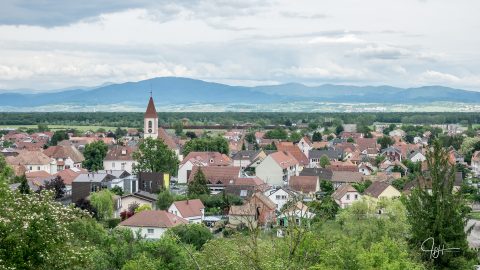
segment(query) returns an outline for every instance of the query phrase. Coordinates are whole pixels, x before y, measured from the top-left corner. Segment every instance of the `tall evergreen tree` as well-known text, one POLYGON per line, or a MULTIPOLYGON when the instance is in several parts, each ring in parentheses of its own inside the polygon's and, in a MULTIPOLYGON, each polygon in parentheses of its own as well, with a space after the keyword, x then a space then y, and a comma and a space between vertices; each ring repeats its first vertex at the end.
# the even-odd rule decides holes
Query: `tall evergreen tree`
POLYGON ((453 186, 455 175, 455 167, 449 163, 449 158, 448 153, 437 140, 433 145, 433 149, 427 152, 427 162, 429 171, 425 177, 418 177, 417 180, 419 184, 405 201, 408 214, 408 221, 411 226, 411 237, 410 241, 413 248, 421 252, 422 259, 432 266, 436 269, 473 269, 475 254, 469 249, 464 229, 465 225, 467 212, 463 198, 461 193, 453 191, 453 186), (459 248, 454 252, 450 252, 440 253, 438 257, 434 258, 430 252, 423 252, 421 248, 424 242, 423 248, 428 250, 432 249, 433 242, 435 247, 446 248, 459 248), (425 186, 430 186, 430 183, 432 188, 431 192, 426 189, 425 186), (424 243, 429 237, 434 239, 424 243))
POLYGON ((207 180, 203 172, 200 167, 199 168, 193 179, 189 184, 188 182, 188 195, 191 196, 196 196, 204 194, 210 194, 210 191, 207 185, 207 180))
POLYGON ((20 184, 18 188, 18 191, 23 194, 30 194, 30 188, 28 184, 28 181, 25 175, 25 174, 20 177, 20 184))

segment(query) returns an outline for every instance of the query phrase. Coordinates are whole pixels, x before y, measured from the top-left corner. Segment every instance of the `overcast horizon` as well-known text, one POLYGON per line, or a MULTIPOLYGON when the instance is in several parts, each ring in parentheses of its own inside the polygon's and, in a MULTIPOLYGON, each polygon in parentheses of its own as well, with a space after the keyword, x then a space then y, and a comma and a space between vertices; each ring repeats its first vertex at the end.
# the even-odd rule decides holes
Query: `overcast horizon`
POLYGON ((110 83, 120 83, 167 76, 185 77, 226 84, 248 86, 294 82, 308 85, 335 84, 360 85, 389 85, 403 88, 436 85, 480 91, 480 37, 475 30, 480 28, 477 12, 480 8, 480 2, 471 0, 450 1, 412 0, 401 1, 383 0, 360 1, 356 0, 334 1, 242 1, 120 1, 110 0, 92 3, 73 1, 52 1, 31 2, 8 0, 1 3, 0 14, 0 89, 21 89, 52 90, 77 86, 90 87, 110 83))

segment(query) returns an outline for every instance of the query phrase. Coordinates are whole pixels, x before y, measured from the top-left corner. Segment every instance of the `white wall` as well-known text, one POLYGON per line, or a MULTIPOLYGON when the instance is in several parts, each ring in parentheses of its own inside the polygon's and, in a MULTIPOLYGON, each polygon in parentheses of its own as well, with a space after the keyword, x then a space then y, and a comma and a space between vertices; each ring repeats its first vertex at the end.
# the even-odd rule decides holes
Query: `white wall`
POLYGON ((266 183, 270 185, 282 186, 284 185, 283 176, 283 171, 281 167, 275 162, 271 156, 267 156, 256 168, 256 176, 263 180, 266 183))
POLYGON ((103 160, 104 170, 124 170, 132 174, 133 170, 133 165, 137 163, 136 162, 132 160, 128 161, 124 160, 103 160), (124 162, 124 167, 122 167, 122 165, 124 162))
POLYGON ((154 239, 156 240, 161 238, 166 231, 167 229, 168 228, 148 227, 141 227, 127 226, 123 226, 123 227, 131 229, 135 236, 139 230, 140 231, 140 235, 146 239, 154 239), (153 233, 149 233, 148 231, 149 229, 153 230, 153 233))
POLYGON ((189 161, 188 161, 179 166, 178 175, 178 183, 182 184, 186 184, 188 179, 187 175, 188 177, 187 171, 189 170, 191 171, 193 167, 193 164, 189 161))
POLYGON ((341 204, 340 206, 342 209, 347 207, 351 205, 352 203, 357 201, 361 199, 361 195, 357 192, 348 192, 340 199, 341 204), (357 198, 355 198, 355 195, 357 195, 357 198))

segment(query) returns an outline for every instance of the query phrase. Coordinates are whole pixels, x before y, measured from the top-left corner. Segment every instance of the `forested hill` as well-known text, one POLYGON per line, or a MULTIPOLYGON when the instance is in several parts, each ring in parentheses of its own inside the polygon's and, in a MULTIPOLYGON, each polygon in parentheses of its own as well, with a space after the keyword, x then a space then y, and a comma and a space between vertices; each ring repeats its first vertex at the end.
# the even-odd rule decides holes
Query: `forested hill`
POLYGON ((327 84, 318 86, 307 86, 295 83, 276 85, 249 87, 232 86, 224 84, 214 83, 185 78, 173 77, 161 77, 137 82, 130 82, 119 84, 113 84, 92 89, 83 89, 33 94, 13 93, 0 93, 0 106, 21 107, 27 107, 57 105, 64 105, 87 106, 117 104, 126 104, 143 107, 152 89, 156 104, 266 104, 296 101, 340 102, 355 103, 413 104, 417 103, 442 102, 480 103, 480 92, 469 91, 439 86, 428 86, 416 88, 400 88, 388 86, 352 86, 327 84))

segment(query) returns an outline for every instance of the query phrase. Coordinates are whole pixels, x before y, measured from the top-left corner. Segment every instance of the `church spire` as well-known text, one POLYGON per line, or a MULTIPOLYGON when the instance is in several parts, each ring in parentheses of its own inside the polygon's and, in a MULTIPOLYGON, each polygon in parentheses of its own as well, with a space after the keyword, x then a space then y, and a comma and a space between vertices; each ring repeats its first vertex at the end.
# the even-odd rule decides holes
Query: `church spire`
POLYGON ((149 100, 149 101, 146 112, 145 113, 144 118, 158 118, 158 117, 154 103, 152 95, 149 100))

